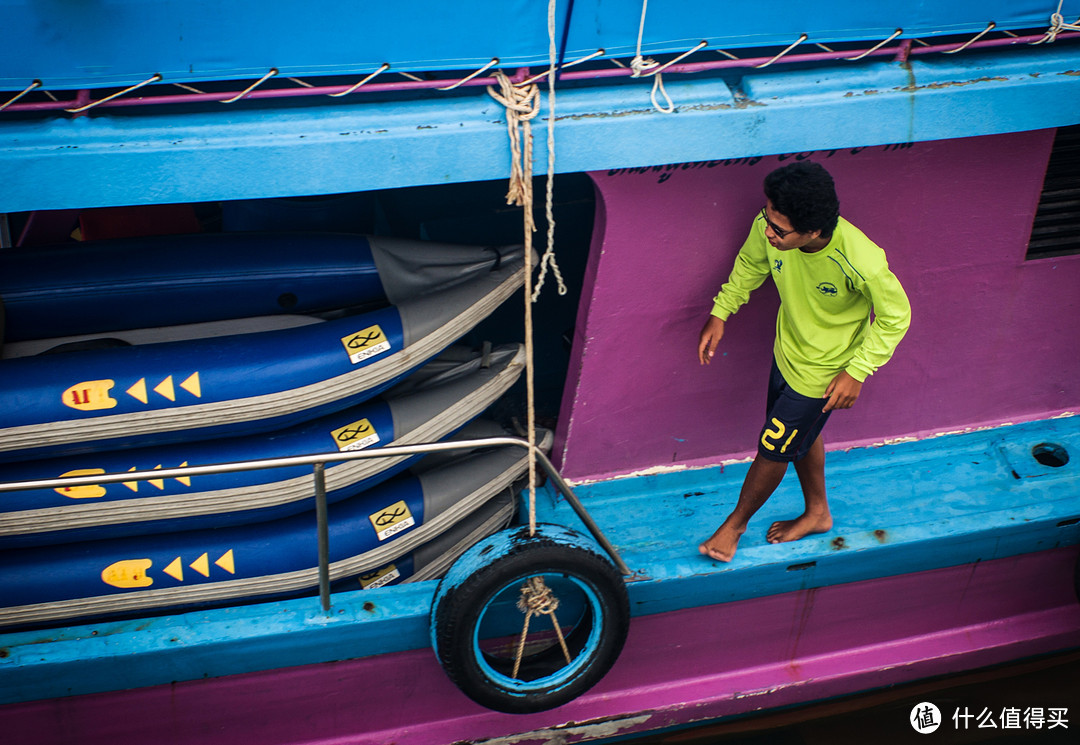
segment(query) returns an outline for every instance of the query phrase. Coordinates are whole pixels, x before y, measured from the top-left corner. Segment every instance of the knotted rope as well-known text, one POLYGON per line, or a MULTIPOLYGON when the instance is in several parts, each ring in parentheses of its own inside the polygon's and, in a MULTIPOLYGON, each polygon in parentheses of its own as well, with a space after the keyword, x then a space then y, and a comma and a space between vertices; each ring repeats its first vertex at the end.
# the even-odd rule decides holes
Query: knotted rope
POLYGON ((571 656, 567 646, 560 626, 555 615, 555 611, 558 607, 559 603, 557 598, 546 584, 542 576, 535 576, 528 579, 521 587, 517 607, 525 616, 522 633, 519 642, 511 677, 516 679, 520 669, 520 664, 524 655, 524 650, 530 622, 533 616, 549 615, 568 666, 572 661, 571 656))
POLYGON ((533 216, 532 166, 532 144, 531 121, 539 112, 540 102, 539 88, 534 84, 516 87, 500 69, 494 73, 500 89, 487 86, 488 94, 505 107, 511 152, 511 172, 506 204, 522 206, 524 215, 525 290, 525 332, 527 420, 529 489, 529 515, 530 535, 536 535, 536 487, 534 369, 532 322, 532 274, 533 234, 535 227, 533 216))
POLYGON ((642 43, 648 0, 643 0, 636 46, 636 52, 630 64, 632 72, 631 77, 637 78, 647 74, 653 70, 657 70, 653 75, 653 84, 650 98, 655 109, 662 113, 669 114, 674 112, 675 107, 663 84, 662 75, 658 69, 661 65, 651 58, 643 58, 641 52, 642 43), (666 106, 660 106, 657 97, 658 93, 662 94, 666 102, 666 106))
POLYGON ((531 247, 531 235, 535 228, 532 212, 533 197, 532 186, 532 138, 531 121, 540 111, 540 93, 538 85, 516 87, 503 71, 499 70, 494 74, 500 88, 487 87, 488 94, 505 107, 511 154, 511 171, 506 204, 525 207, 525 237, 527 255, 531 247))
POLYGON ((1080 17, 1075 21, 1070 23, 1066 22, 1061 12, 1064 0, 1059 0, 1057 10, 1051 14, 1050 20, 1051 24, 1044 37, 1033 44, 1052 43, 1056 40, 1058 34, 1064 31, 1080 31, 1080 17))

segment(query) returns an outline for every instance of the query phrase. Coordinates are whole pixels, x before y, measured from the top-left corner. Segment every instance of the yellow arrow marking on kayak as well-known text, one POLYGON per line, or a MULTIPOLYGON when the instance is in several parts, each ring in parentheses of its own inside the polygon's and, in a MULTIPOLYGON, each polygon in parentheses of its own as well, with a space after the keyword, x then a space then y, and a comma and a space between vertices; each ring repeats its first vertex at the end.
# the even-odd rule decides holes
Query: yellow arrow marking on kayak
POLYGON ((116 562, 108 566, 102 571, 101 578, 105 583, 118 588, 130 588, 147 587, 153 584, 153 580, 146 574, 153 562, 149 559, 130 559, 116 562))
POLYGON ((235 574, 235 568, 233 550, 231 549, 214 562, 215 564, 231 574, 235 574))
POLYGON ((162 570, 167 574, 171 576, 175 579, 182 582, 183 580, 183 567, 181 561, 181 557, 178 556, 167 566, 162 570))
POLYGON ((193 569, 205 577, 209 577, 209 565, 208 554, 205 553, 188 565, 193 569))
POLYGON ((148 403, 148 397, 145 378, 140 378, 138 381, 126 390, 127 393, 144 404, 148 403))
POLYGON ((160 395, 171 401, 175 401, 175 393, 172 375, 168 376, 156 386, 153 390, 160 395))
MULTIPOLYGON (((152 484, 160 489, 165 489, 165 478, 148 478, 147 480, 152 484)), ((159 463, 153 467, 152 471, 161 471, 161 463, 159 463)))
POLYGON ((80 382, 66 389, 61 395, 61 402, 65 405, 80 411, 88 411, 110 409, 117 405, 117 401, 108 394, 116 382, 110 379, 80 382))
MULTIPOLYGON (((139 481, 132 481, 130 482, 122 482, 124 486, 128 488, 132 491, 137 493, 139 481)), ((127 470, 130 472, 134 472, 138 470, 137 467, 133 467, 127 470)))
POLYGON ((196 397, 201 397, 201 387, 199 373, 195 372, 186 379, 179 386, 196 397))
MULTIPOLYGON (((74 499, 95 498, 105 496, 106 490, 102 485, 93 485, 73 486, 54 489, 56 492, 63 496, 74 499)), ((105 473, 105 469, 80 469, 67 472, 60 475, 61 478, 66 477, 81 476, 100 475, 105 473)))
MULTIPOLYGON (((180 477, 176 477, 176 480, 186 486, 191 486, 191 478, 186 476, 182 476, 180 477)), ((182 463, 181 462, 180 467, 184 467, 188 466, 188 462, 186 461, 182 463)))

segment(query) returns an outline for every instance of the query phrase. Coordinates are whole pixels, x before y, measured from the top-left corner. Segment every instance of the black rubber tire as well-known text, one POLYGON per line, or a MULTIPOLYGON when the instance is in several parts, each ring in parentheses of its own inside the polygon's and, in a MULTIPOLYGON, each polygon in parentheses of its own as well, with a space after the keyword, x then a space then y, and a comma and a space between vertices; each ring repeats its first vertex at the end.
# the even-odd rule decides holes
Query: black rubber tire
POLYGON ((432 613, 432 636, 437 656, 450 679, 470 698, 488 708, 509 713, 528 713, 546 710, 565 704, 588 690, 606 674, 622 650, 629 627, 629 599, 622 576, 606 557, 582 545, 572 545, 542 534, 530 537, 527 529, 520 529, 504 554, 493 551, 484 557, 485 563, 454 587, 437 594, 432 613), (482 662, 474 642, 478 624, 492 599, 512 585, 519 586, 528 578, 537 574, 560 575, 592 592, 594 604, 565 639, 578 668, 570 679, 557 680, 558 673, 550 672, 566 666, 562 651, 558 645, 524 659, 519 677, 534 681, 522 688, 509 680, 510 671, 485 655, 482 662), (598 637, 592 631, 599 622, 598 637), (544 679, 555 675, 550 684, 544 679))

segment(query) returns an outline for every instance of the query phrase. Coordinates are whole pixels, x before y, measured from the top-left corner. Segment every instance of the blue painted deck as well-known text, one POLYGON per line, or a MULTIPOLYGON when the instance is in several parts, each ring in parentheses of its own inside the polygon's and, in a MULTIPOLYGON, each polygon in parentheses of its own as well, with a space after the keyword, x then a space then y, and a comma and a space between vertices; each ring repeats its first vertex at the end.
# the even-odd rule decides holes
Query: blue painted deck
MULTIPOLYGON (((836 526, 830 533, 774 547, 763 540, 770 521, 798 514, 802 498, 793 473, 753 521, 734 562, 724 566, 696 554, 697 542, 708 536, 733 505, 748 464, 615 480, 576 489, 636 574, 629 586, 633 613, 645 615, 796 590, 989 560, 1080 544, 1080 417, 1073 416, 829 454, 826 472, 836 526), (1060 469, 1042 465, 1031 457, 1031 447, 1048 441, 1062 445, 1073 457, 1060 469)), ((335 595, 330 614, 323 614, 314 598, 126 622, 97 624, 54 631, 19 632, 0 635, 0 703, 147 685, 332 660, 344 656, 355 657, 427 647, 428 615, 435 582, 335 595)), ((541 492, 539 502, 540 520, 575 525, 570 508, 541 492)))

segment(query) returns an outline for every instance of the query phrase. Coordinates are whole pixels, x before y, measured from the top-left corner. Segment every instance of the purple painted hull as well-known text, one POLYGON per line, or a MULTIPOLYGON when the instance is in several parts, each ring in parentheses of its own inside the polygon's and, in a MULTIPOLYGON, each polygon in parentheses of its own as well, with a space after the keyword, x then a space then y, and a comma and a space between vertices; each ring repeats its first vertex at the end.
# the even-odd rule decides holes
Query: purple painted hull
POLYGON ((553 711, 517 717, 489 711, 466 699, 447 679, 429 650, 117 692, 25 703, 0 708, 0 726, 7 741, 30 745, 78 742, 82 745, 155 745, 320 744, 402 743, 432 745, 515 735, 514 743, 579 742, 705 721, 852 693, 1080 646, 1080 610, 1072 580, 1078 549, 1071 547, 980 563, 635 618, 624 652, 608 676, 584 697, 553 711))

